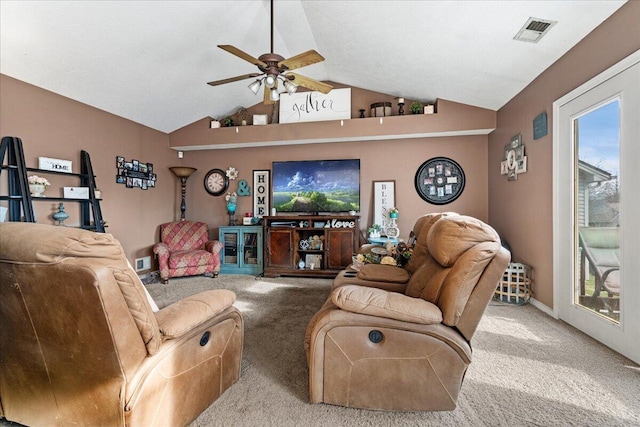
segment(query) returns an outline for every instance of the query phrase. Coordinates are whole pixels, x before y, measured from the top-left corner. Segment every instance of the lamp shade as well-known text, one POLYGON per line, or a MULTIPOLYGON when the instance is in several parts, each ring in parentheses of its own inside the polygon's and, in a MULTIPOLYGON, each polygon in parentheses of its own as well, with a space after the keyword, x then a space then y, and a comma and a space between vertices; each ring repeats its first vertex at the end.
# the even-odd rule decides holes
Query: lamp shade
POLYGON ((272 88, 271 90, 270 88, 270 100, 273 101, 278 101, 280 97, 280 96, 276 88, 272 88))
POLYGON ((276 77, 274 77, 274 76, 270 74, 266 76, 265 81, 266 86, 270 88, 273 88, 276 83, 276 77))
POLYGON ((169 168, 175 176, 179 177, 180 178, 188 178, 191 174, 197 170, 196 168, 180 166, 178 167, 171 167, 169 168))
POLYGON ((253 82, 248 86, 251 91, 255 94, 257 94, 260 89, 262 81, 258 79, 259 80, 257 80, 253 82))
POLYGON ((287 80, 284 81, 284 86, 286 90, 289 95, 293 95, 297 90, 297 85, 294 84, 287 80))

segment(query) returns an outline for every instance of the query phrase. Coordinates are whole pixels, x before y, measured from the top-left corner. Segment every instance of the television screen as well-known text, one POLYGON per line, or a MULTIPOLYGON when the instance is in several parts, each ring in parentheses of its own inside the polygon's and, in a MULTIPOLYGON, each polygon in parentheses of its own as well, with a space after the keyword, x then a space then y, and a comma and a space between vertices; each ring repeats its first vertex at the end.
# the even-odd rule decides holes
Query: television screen
POLYGON ((273 162, 272 166, 273 182, 273 206, 279 212, 306 212, 311 213, 360 211, 360 159, 345 159, 343 160, 293 161, 273 162))

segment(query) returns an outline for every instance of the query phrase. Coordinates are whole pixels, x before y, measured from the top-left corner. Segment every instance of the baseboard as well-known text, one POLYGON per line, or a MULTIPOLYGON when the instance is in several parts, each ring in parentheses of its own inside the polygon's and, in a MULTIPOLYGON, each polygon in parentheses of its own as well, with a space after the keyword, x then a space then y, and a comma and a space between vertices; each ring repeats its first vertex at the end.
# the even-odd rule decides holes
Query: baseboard
POLYGON ((553 309, 542 303, 533 298, 531 298, 529 302, 532 305, 541 311, 557 320, 558 316, 553 309))

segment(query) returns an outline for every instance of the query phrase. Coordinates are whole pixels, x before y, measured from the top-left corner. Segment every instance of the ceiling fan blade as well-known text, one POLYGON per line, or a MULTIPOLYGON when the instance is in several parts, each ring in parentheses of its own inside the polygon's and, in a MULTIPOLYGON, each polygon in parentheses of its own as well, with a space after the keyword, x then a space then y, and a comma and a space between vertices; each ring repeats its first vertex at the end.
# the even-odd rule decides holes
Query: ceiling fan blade
POLYGON ((231 45, 218 45, 218 47, 255 65, 260 66, 267 67, 267 64, 260 60, 250 55, 231 45))
POLYGON ((300 86, 310 89, 318 91, 325 94, 329 93, 333 88, 331 85, 315 80, 309 78, 295 73, 290 72, 285 74, 286 77, 293 76, 293 79, 288 79, 292 82, 300 86))
POLYGON ((250 78, 257 77, 261 75, 260 73, 250 73, 252 74, 247 74, 230 78, 214 81, 206 83, 213 86, 215 86, 220 85, 250 78))
POLYGON ((299 54, 279 62, 278 65, 279 68, 286 67, 287 70, 291 70, 299 68, 323 61, 326 59, 314 50, 309 50, 309 51, 299 54))

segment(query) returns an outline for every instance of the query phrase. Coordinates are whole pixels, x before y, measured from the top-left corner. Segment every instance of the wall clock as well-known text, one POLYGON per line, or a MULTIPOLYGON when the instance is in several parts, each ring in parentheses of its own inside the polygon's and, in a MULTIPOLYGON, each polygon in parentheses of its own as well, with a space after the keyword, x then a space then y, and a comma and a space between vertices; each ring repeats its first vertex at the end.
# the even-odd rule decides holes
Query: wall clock
POLYGON ((465 177, 464 172, 458 163, 451 159, 444 157, 435 157, 424 162, 418 169, 415 176, 415 186, 416 190, 422 199, 432 204, 441 205, 452 202, 459 197, 463 190, 465 185, 465 177))
POLYGON ((229 179, 226 175, 225 171, 215 168, 207 172, 204 178, 204 186, 206 191, 211 195, 215 196, 219 196, 225 193, 229 186, 229 179))

